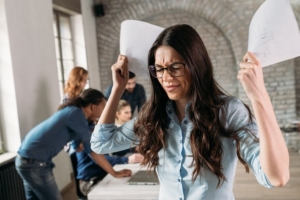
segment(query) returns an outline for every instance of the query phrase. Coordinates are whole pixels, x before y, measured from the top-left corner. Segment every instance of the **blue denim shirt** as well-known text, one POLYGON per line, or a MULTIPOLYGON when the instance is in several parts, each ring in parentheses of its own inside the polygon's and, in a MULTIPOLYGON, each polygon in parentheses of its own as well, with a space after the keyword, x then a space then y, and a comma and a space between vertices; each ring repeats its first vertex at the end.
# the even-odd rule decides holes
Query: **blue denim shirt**
MULTIPOLYGON (((179 123, 171 101, 166 104, 166 111, 171 121, 166 132, 166 148, 160 150, 158 154, 159 158, 159 164, 157 168, 158 177, 160 182, 160 192, 159 199, 170 200, 176 199, 181 200, 185 199, 210 200, 230 200, 234 199, 233 188, 237 162, 236 147, 235 141, 229 138, 221 137, 223 149, 222 162, 223 172, 227 180, 221 186, 217 188, 218 180, 217 176, 203 167, 201 173, 193 183, 192 178, 192 173, 195 167, 191 166, 192 160, 192 152, 189 139, 193 126, 188 117, 188 104, 186 107, 185 117, 181 123, 179 123)), ((107 153, 121 150, 130 147, 135 139, 135 135, 133 129, 135 118, 118 128, 112 124, 97 125, 93 133, 91 140, 91 146, 94 151, 98 153, 107 153)), ((256 123, 249 124, 249 118, 247 110, 240 100, 231 97, 226 99, 225 109, 225 113, 220 113, 220 117, 221 121, 225 127, 236 130, 241 127, 247 127, 257 134, 257 127, 256 123)), ((266 176, 261 167, 259 158, 260 150, 259 143, 255 142, 251 136, 242 131, 238 133, 241 140, 241 155, 251 168, 259 183, 264 186, 269 188, 273 187, 266 176)), ((137 143, 140 141, 137 138, 137 143)))
POLYGON ((82 142, 84 146, 84 152, 89 153, 92 151, 90 147, 90 131, 87 120, 81 108, 74 106, 68 106, 53 114, 53 115, 30 130, 24 139, 17 153, 22 157, 35 159, 39 161, 46 162, 52 162, 52 158, 58 154, 63 148, 65 144, 69 141, 73 140, 77 140, 82 142))

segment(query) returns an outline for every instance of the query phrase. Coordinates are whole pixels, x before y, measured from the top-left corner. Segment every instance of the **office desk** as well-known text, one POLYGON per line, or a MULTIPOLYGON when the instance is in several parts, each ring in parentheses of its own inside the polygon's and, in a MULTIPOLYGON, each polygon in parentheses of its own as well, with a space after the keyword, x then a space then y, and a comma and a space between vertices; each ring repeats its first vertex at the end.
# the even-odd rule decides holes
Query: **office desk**
MULTIPOLYGON (((151 200, 157 200, 159 195, 159 185, 130 185, 126 182, 131 178, 129 177, 119 178, 115 178, 109 174, 103 179, 103 180, 96 185, 88 195, 88 200, 151 200)), ((114 168, 116 170, 128 169, 132 170, 132 175, 141 169, 140 164, 127 164, 125 165, 115 165, 114 168)))

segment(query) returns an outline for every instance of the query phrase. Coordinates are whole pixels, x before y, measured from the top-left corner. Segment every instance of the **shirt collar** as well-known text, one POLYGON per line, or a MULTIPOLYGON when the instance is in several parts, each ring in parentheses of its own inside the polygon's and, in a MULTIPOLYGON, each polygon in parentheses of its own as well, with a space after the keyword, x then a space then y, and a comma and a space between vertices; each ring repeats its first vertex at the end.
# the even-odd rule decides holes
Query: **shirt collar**
MULTIPOLYGON (((175 107, 174 109, 175 105, 174 101, 170 100, 168 100, 166 104, 166 110, 169 116, 170 115, 173 113, 174 113, 175 109, 175 107)), ((185 118, 188 118, 188 113, 189 113, 188 111, 191 104, 191 102, 188 102, 186 106, 185 107, 185 118)))

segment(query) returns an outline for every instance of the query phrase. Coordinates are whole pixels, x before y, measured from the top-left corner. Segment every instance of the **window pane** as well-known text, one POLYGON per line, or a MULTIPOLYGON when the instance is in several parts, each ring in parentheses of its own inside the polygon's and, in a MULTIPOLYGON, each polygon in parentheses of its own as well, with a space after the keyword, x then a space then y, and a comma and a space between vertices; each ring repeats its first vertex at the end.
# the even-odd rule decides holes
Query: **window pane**
POLYGON ((74 61, 72 60, 63 60, 64 70, 64 77, 65 81, 67 81, 70 71, 73 69, 74 65, 74 61))
POLYGON ((57 60, 57 64, 58 76, 59 81, 63 81, 62 73, 61 62, 60 60, 57 60))
POLYGON ((60 94, 62 98, 64 95, 64 86, 62 81, 59 81, 60 94))
POLYGON ((70 39, 71 39, 71 31, 70 22, 68 17, 62 16, 60 14, 59 18, 60 26, 60 32, 61 38, 70 39))
POLYGON ((53 15, 54 19, 53 20, 53 24, 54 36, 57 37, 58 37, 57 27, 56 18, 56 14, 54 13, 53 15))
POLYGON ((62 49, 62 56, 64 60, 66 59, 70 60, 74 58, 73 56, 72 41, 70 40, 65 39, 61 39, 62 49))
POLYGON ((86 89, 90 88, 89 83, 89 79, 87 79, 87 82, 84 89, 86 89))
POLYGON ((59 59, 60 59, 60 55, 59 42, 58 38, 55 38, 55 44, 56 58, 59 59))

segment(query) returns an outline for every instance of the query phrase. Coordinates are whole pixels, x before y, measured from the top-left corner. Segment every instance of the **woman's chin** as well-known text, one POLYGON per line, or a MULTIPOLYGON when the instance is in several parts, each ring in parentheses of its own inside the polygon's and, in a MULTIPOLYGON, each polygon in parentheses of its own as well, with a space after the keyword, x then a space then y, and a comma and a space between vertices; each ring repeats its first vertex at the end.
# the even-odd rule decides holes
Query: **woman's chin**
POLYGON ((167 92, 167 94, 169 98, 169 99, 174 101, 179 100, 179 99, 178 95, 174 94, 168 94, 167 92))

